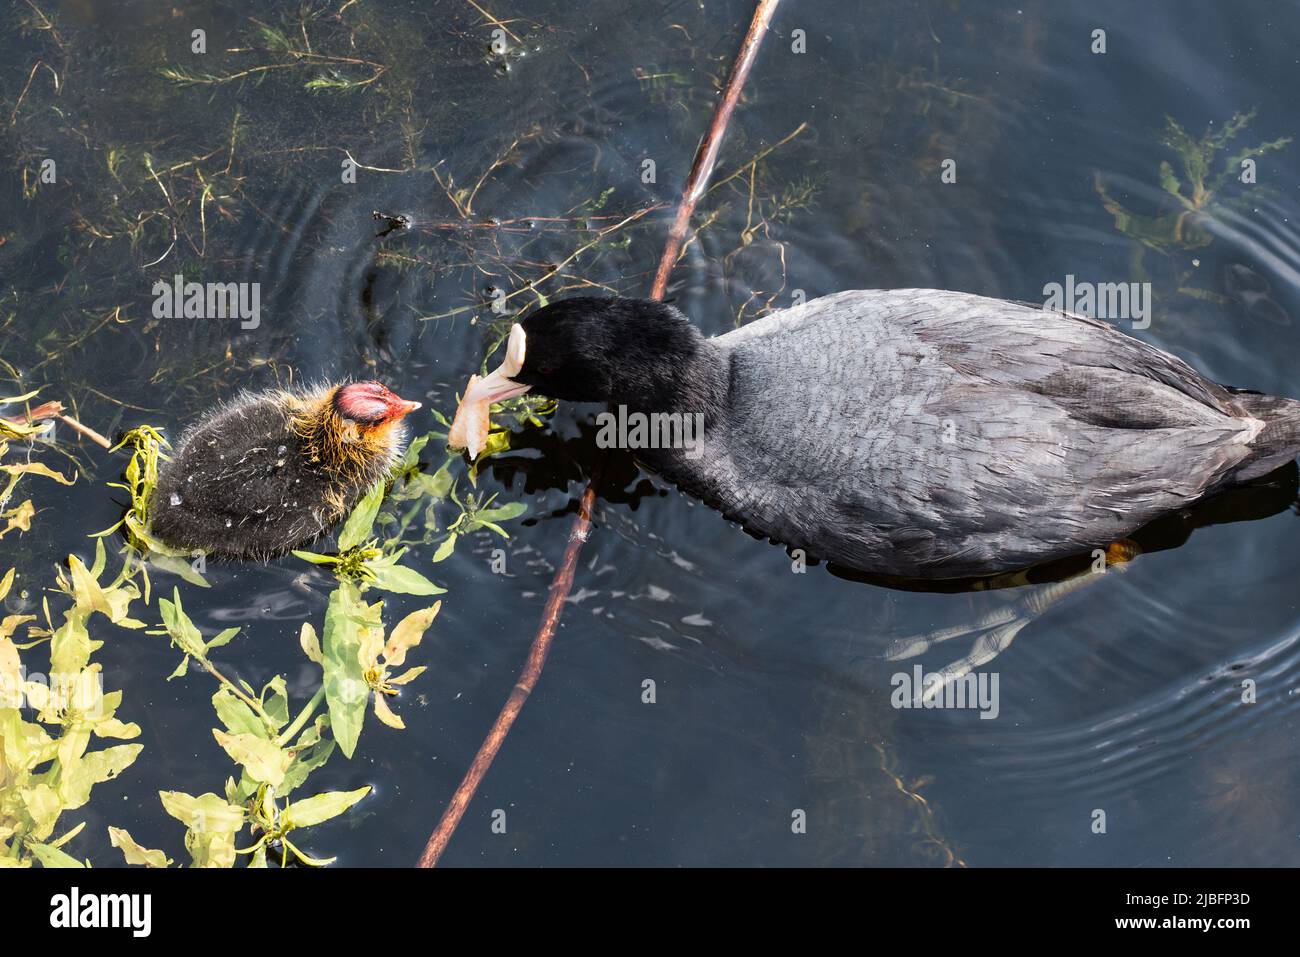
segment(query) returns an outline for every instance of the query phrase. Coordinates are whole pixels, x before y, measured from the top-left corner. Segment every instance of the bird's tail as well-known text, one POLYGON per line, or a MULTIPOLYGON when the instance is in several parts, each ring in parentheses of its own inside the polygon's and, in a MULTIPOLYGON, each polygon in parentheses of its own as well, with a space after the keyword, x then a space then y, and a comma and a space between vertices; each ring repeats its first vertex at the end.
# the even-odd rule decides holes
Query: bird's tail
POLYGON ((1264 422, 1264 427, 1250 446, 1256 453, 1234 476, 1237 480, 1246 481, 1266 475, 1300 455, 1300 401, 1271 395, 1249 392, 1238 392, 1233 397, 1254 417, 1264 422))

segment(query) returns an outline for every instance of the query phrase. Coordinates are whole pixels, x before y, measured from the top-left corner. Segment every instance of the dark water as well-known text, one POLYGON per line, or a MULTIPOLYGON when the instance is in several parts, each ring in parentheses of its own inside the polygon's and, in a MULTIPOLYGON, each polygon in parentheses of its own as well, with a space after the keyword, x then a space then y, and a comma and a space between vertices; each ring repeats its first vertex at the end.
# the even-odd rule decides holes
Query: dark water
MULTIPOLYGON (((491 286, 511 291, 534 278, 548 297, 593 287, 645 295, 678 192, 752 8, 746 3, 491 3, 516 38, 494 56, 490 25, 470 3, 74 3, 7 6, 0 52, 2 326, 3 395, 40 385, 106 434, 147 421, 175 433, 237 389, 350 375, 374 376, 446 413, 483 354, 491 286), (191 280, 260 282, 262 323, 253 331, 228 321, 152 320, 152 283, 181 271, 191 280), (591 236, 575 219, 610 224, 654 202, 668 206, 567 262, 591 236), (237 80, 183 84, 158 74, 164 65, 215 78, 270 65, 237 80), (373 210, 409 215, 415 226, 379 238, 373 210), (57 159, 58 181, 23 194, 45 156, 57 159), (312 58, 279 51, 258 26, 265 23, 312 58), (207 30, 208 54, 190 53, 192 29, 207 30), (306 82, 363 83, 355 89, 307 91, 306 82), (372 169, 340 182, 347 155, 372 169)), ((889 646, 900 636, 974 621, 1031 591, 924 593, 845 580, 818 566, 794 575, 789 557, 615 459, 546 673, 451 844, 447 864, 1272 865, 1297 863, 1298 535, 1293 468, 1219 508, 1156 530, 1148 554, 1047 611, 986 669, 1000 675, 1000 714, 891 708, 889 646), (1258 703, 1240 704, 1242 679, 1258 683, 1258 703), (506 810, 507 834, 490 832, 492 810, 506 810), (793 810, 807 812, 807 834, 791 833, 793 810), (1091 832, 1094 809, 1106 811, 1107 834, 1091 832), (641 703, 644 680, 656 682, 657 703, 641 703)), ((1178 205, 1160 184, 1166 114, 1197 136, 1252 108, 1258 113, 1213 162, 1293 133, 1300 14, 1290 4, 788 3, 778 13, 724 147, 718 177, 741 174, 707 196, 668 295, 710 334, 773 307, 850 287, 930 286, 1040 302, 1046 282, 1151 280, 1152 325, 1136 333, 1233 385, 1297 395, 1300 144, 1257 156, 1257 185, 1231 182, 1200 212, 1201 239, 1174 229, 1178 205), (1101 191, 1128 210, 1163 220, 1139 236, 1119 230, 1101 191), (750 158, 799 131, 757 165, 750 194, 750 158), (1090 53, 1093 29, 1106 29, 1107 53, 1090 53), (944 159, 956 159, 957 183, 941 182, 944 159), (806 31, 807 53, 792 52, 793 30, 806 31)), ((410 865, 510 689, 525 656, 594 451, 588 410, 566 408, 485 472, 483 486, 530 506, 507 546, 507 576, 491 574, 486 536, 434 567, 423 550, 412 561, 448 588, 443 611, 415 661, 431 667, 400 699, 406 732, 368 724, 355 760, 335 759, 311 780, 317 789, 375 788, 354 813, 313 830, 306 847, 350 865, 410 865)), ((161 638, 120 632, 99 652, 108 685, 125 689, 123 716, 143 725, 144 756, 79 814, 91 823, 68 850, 111 866, 106 823, 183 859, 182 830, 158 805, 157 790, 220 791, 231 766, 210 736, 212 683, 202 674, 164 684, 178 657, 161 638)), ((211 591, 185 590, 186 606, 206 633, 237 623, 246 631, 218 660, 256 686, 282 672, 299 694, 315 679, 296 645, 301 620, 321 621, 329 580, 294 560, 210 569, 211 591)), ((124 461, 84 444, 77 486, 23 485, 43 511, 26 537, 6 536, 0 550, 37 590, 53 564, 121 515, 110 489, 124 461)), ((934 670, 968 653, 971 639, 953 639, 919 659, 934 670)), ((389 621, 424 602, 393 596, 389 621)))

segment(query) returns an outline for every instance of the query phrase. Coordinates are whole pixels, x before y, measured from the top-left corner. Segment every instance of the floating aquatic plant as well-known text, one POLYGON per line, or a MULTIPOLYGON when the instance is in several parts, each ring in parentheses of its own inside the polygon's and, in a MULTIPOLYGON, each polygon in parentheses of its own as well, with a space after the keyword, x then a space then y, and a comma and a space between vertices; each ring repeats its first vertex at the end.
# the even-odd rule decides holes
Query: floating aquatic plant
MULTIPOLYGON (((31 625, 37 615, 8 615, 0 623, 0 867, 29 866, 35 860, 47 867, 80 867, 85 865, 61 849, 84 828, 84 821, 53 837, 64 814, 85 806, 95 786, 116 777, 135 761, 142 749, 140 744, 122 744, 92 750, 92 740, 132 740, 141 734, 138 726, 115 717, 122 702, 122 691, 104 692, 100 665, 91 658, 104 642, 90 638, 89 624, 98 614, 120 628, 139 629, 145 625, 127 613, 140 594, 125 567, 111 582, 101 583, 107 558, 101 541, 97 543, 95 560, 89 569, 74 555, 57 574, 56 589, 70 601, 57 628, 51 619, 48 599, 44 605, 46 627, 31 625), (20 653, 46 644, 50 663, 45 682, 25 668, 20 653), (21 644, 12 640, 17 629, 27 623, 29 641, 21 644), (24 705, 34 712, 32 720, 23 716, 24 705)), ((12 568, 0 580, 0 600, 10 592, 16 576, 12 568)))

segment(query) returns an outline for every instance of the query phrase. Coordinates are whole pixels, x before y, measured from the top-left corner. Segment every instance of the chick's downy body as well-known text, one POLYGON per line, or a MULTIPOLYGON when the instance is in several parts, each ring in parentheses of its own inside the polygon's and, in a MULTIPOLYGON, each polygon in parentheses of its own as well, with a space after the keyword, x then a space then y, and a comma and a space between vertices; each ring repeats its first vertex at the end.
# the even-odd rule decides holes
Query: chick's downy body
POLYGON ((242 396, 209 415, 177 443, 172 460, 162 466, 150 509, 151 532, 167 545, 220 558, 266 560, 308 544, 335 526, 367 491, 387 476, 405 448, 405 430, 400 419, 419 404, 402 400, 377 383, 354 383, 299 392, 275 391, 242 396))

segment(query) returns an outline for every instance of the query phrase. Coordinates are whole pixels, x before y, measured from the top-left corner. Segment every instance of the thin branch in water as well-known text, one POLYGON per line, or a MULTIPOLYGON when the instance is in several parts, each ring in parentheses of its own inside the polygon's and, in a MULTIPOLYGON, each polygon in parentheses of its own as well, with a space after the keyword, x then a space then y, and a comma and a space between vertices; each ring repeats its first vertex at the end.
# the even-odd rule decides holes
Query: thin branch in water
POLYGON ((59 413, 58 418, 79 433, 105 449, 112 449, 112 443, 98 432, 69 415, 59 413))
MULTIPOLYGON (((541 675, 566 600, 572 588, 579 554, 592 529, 592 513, 603 460, 599 458, 579 503, 579 510, 570 530, 564 556, 550 586, 540 625, 523 669, 502 710, 427 843, 417 865, 423 869, 436 866, 482 780, 541 675)), ((764 35, 781 0, 760 0, 707 133, 699 148, 662 256, 650 296, 661 300, 680 247, 697 203, 704 194, 727 127, 764 35)))
MULTIPOLYGON (((640 219, 652 211, 663 208, 663 204, 655 204, 643 208, 612 225, 598 231, 593 239, 576 249, 563 259, 554 264, 549 273, 530 282, 501 297, 498 301, 504 303, 520 295, 530 292, 543 282, 556 276, 568 265, 588 250, 597 245, 608 235, 640 219)), ((462 313, 478 309, 479 305, 466 305, 432 316, 420 316, 420 320, 425 321, 449 318, 462 313)))

